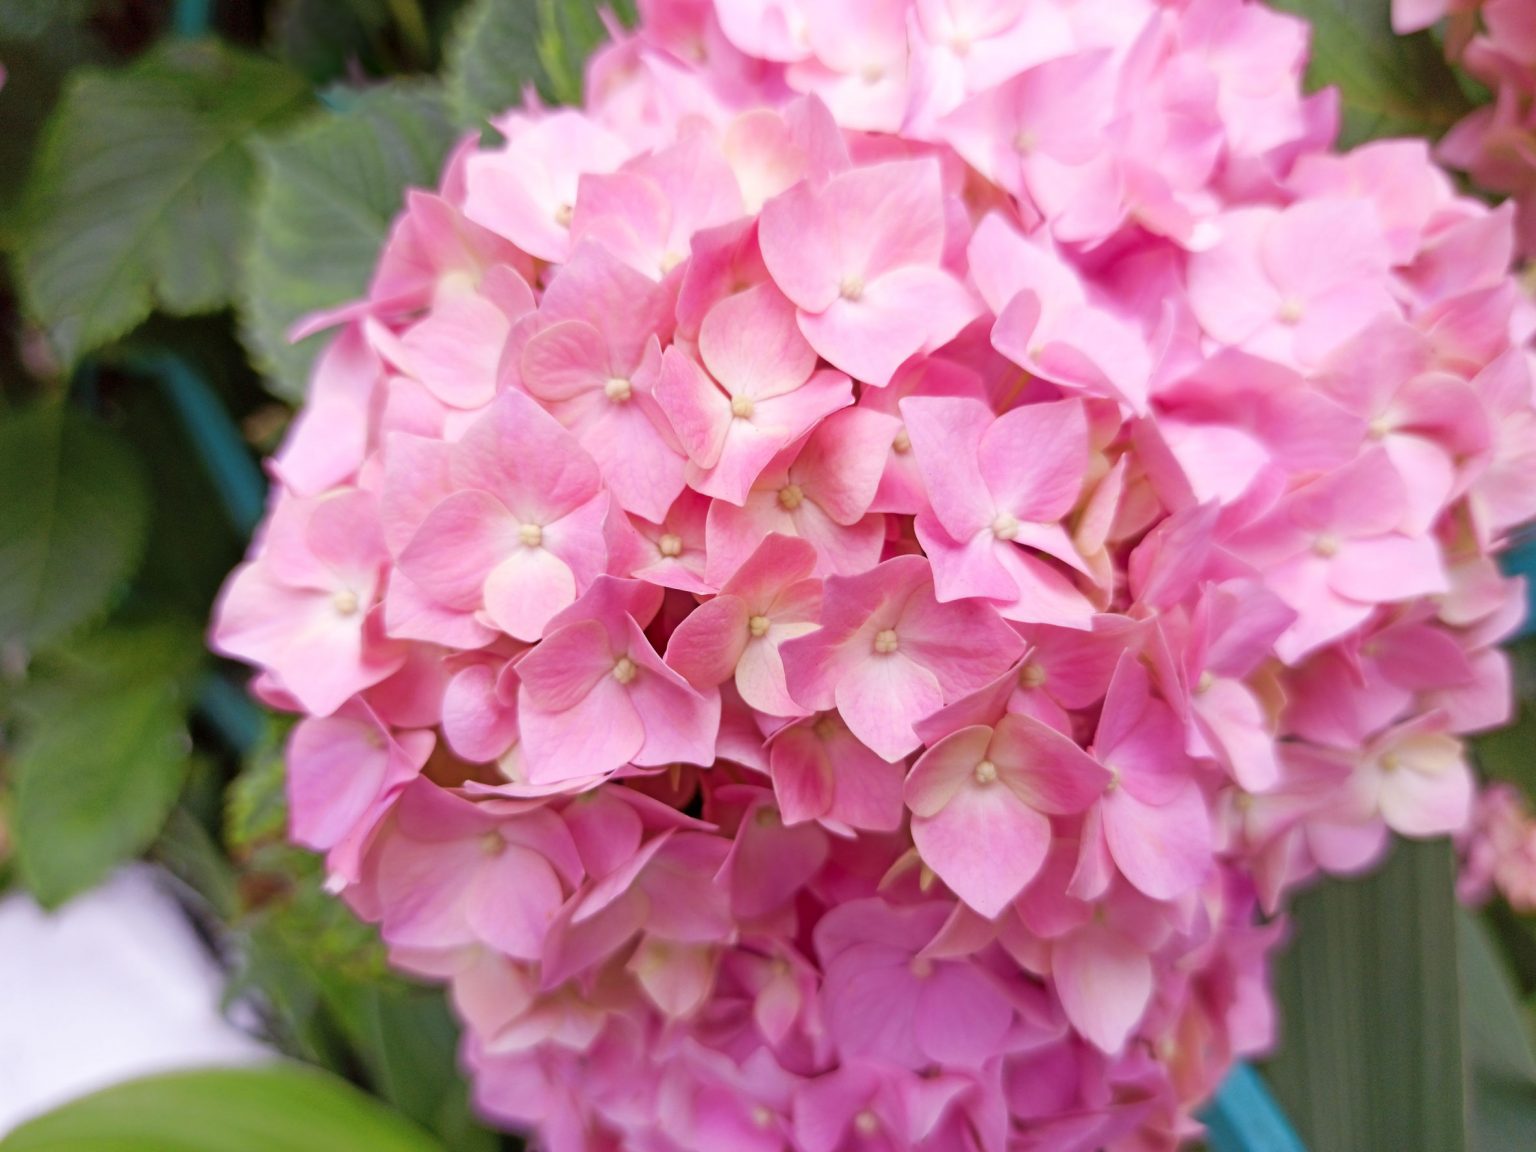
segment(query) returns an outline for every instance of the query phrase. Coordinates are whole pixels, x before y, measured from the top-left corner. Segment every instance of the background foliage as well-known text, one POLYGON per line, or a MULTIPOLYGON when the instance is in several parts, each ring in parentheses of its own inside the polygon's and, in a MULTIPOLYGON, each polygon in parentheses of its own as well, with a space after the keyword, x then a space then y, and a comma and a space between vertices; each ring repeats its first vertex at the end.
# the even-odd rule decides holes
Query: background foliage
MULTIPOLYGON (((318 342, 286 339, 299 316, 359 296, 405 186, 431 183, 458 135, 532 92, 547 103, 579 100, 582 61, 605 29, 588 0, 0 0, 0 252, 0 871, 0 880, 57 907, 136 855, 161 862, 231 968, 230 995, 256 1007, 274 1044, 312 1069, 185 1074, 114 1090, 21 1130, 0 1148, 238 1152, 256 1148, 490 1152, 516 1144, 475 1124, 454 1062, 455 1026, 440 994, 391 977, 376 938, 322 891, 318 861, 286 843, 280 748, 285 726, 246 701, 239 670, 208 657, 201 636, 215 592, 260 514, 264 484, 257 460, 277 443, 303 389, 318 342)), ((1529 1040, 1536 1013, 1536 924, 1499 904, 1474 917, 1455 908, 1451 851, 1445 844, 1400 848, 1384 870, 1362 883, 1324 885, 1302 897, 1279 979, 1286 1046, 1264 1073, 1313 1152, 1445 1152, 1536 1148, 1536 1065, 1529 1040)), ((1448 66, 1431 34, 1392 38, 1386 0, 1275 0, 1315 24, 1312 83, 1339 86, 1348 143, 1394 134, 1438 135, 1485 95, 1448 66)), ((1484 772, 1536 792, 1536 645, 1518 650, 1521 722, 1478 748, 1484 772)), ((1213 1145, 1283 1150, 1288 1136, 1281 1118, 1261 1143, 1252 1082, 1240 1078, 1213 1106, 1213 1145)))

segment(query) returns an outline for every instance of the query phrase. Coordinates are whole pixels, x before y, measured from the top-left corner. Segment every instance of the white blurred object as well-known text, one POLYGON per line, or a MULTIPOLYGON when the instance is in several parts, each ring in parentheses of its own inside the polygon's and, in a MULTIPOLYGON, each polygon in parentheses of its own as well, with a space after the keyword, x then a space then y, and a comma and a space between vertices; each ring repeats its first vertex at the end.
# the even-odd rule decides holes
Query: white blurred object
POLYGON ((134 865, 51 915, 20 893, 0 900, 0 1135, 67 1100, 124 1080, 177 1067, 247 1063, 268 1059, 273 1054, 220 1014, 223 974, 175 901, 157 885, 154 870, 134 865))

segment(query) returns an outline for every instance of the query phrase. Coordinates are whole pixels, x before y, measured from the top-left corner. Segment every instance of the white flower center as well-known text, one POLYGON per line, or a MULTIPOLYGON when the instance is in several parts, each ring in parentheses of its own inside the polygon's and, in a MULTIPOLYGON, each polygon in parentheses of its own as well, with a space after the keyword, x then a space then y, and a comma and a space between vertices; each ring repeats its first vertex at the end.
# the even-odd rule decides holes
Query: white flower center
POLYGON ((730 407, 733 417, 743 420, 749 420, 754 416, 755 406, 753 400, 746 396, 736 396, 732 398, 730 407))
POLYGON ((855 1130, 862 1136, 870 1137, 878 1133, 880 1126, 879 1120, 872 1111, 865 1109, 855 1116, 853 1123, 855 1130))
POLYGON ((1325 559, 1334 557, 1339 551, 1340 543, 1337 537, 1329 533, 1325 533, 1318 536, 1313 542, 1312 549, 1315 555, 1325 559))
POLYGON ((1017 536, 1020 528, 1020 522, 1011 513, 1003 512, 998 514, 992 523, 991 529, 995 537, 1000 540, 1011 541, 1017 536))
POLYGON ((986 786, 996 781, 998 773, 996 766, 991 760, 983 759, 976 765, 973 773, 975 781, 980 785, 986 786))
POLYGON ((607 398, 614 403, 621 403, 630 399, 632 394, 632 386, 630 380, 620 377, 612 377, 607 380, 604 387, 607 398))
POLYGON ((667 533, 659 537, 656 547, 663 557, 676 558, 682 552, 682 540, 677 534, 667 533))
POLYGON ((1024 665, 1019 674, 1019 682, 1022 687, 1028 689, 1036 689, 1044 685, 1047 679, 1047 673, 1044 667, 1036 663, 1029 663, 1024 665))
POLYGON ((910 452, 912 446, 909 434, 904 426, 895 435, 892 442, 892 448, 898 455, 904 455, 910 452))
POLYGON ((751 616, 748 623, 749 633, 755 638, 764 636, 770 628, 770 619, 764 615, 759 614, 751 616))
POLYGON ((537 548, 541 546, 543 539, 541 526, 531 523, 525 523, 519 527, 519 538, 522 544, 530 548, 537 548))
POLYGON ((332 598, 332 604, 334 609, 340 616, 347 617, 354 615, 359 609, 360 605, 356 593, 349 589, 343 589, 335 593, 332 598))
POLYGON ((627 685, 635 679, 638 671, 637 665, 627 656, 620 658, 615 664, 612 670, 613 677, 620 685, 627 685))
POLYGON ((899 641, 896 631, 888 628, 878 632, 874 638, 873 647, 874 651, 879 654, 891 654, 899 649, 899 641))
POLYGON ((841 297, 852 302, 860 301, 865 289, 865 282, 862 276, 851 274, 841 280, 839 288, 841 297))
POLYGON ((790 483, 778 492, 778 500, 782 507, 789 511, 794 511, 801 505, 804 499, 803 490, 796 484, 790 483))

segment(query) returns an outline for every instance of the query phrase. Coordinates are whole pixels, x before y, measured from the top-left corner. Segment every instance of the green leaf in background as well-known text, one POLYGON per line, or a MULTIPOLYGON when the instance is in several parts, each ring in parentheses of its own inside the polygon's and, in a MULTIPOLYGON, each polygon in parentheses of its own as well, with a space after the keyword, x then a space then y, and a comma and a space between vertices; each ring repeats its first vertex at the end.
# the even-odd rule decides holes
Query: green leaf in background
POLYGON ((1341 143, 1347 147, 1380 137, 1411 135, 1437 137, 1472 109, 1444 55, 1444 51, 1428 31, 1404 37, 1394 35, 1390 24, 1391 0, 1269 0, 1274 7, 1301 16, 1312 25, 1311 58, 1307 77, 1309 89, 1338 86, 1343 109, 1341 143))
MULTIPOLYGON (((600 6, 587 0, 476 0, 461 16, 446 51, 447 87, 456 121, 467 126, 481 125, 489 117, 521 104, 526 87, 531 83, 548 103, 577 104, 582 98, 584 64, 594 48, 608 36, 598 13, 600 6)), ((607 7, 628 25, 634 23, 634 0, 621 0, 607 7)))
POLYGON ((39 39, 48 33, 54 32, 58 26, 77 24, 83 21, 90 13, 95 0, 0 0, 0 39, 13 40, 39 39))
POLYGON ((343 76, 352 68, 361 68, 374 75, 385 70, 386 49, 385 37, 390 25, 389 0, 280 0, 268 19, 268 44, 272 53, 306 75, 315 84, 326 84, 343 76))
POLYGON ((191 684, 202 655, 199 634, 193 628, 161 623, 145 627, 111 629, 39 659, 20 695, 18 710, 25 718, 25 734, 9 767, 15 790, 15 843, 19 876, 41 904, 52 908, 98 883, 119 863, 142 852, 155 839, 177 800, 189 766, 190 741, 185 727, 191 684))
POLYGON ((143 551, 149 506, 142 468, 131 449, 111 431, 60 405, 48 405, 0 419, 0 640, 32 646, 54 640, 104 611, 132 575, 143 551))
POLYGON ((1483 778, 1517 784, 1525 797, 1536 797, 1536 634, 1521 639, 1507 648, 1511 664, 1516 712, 1509 726, 1479 736, 1474 742, 1476 758, 1483 778))
MULTIPOLYGON (((48 113, 53 108, 71 70, 98 61, 102 48, 89 30, 72 21, 56 21, 45 36, 17 36, 17 32, 25 28, 24 9, 8 7, 12 0, 0 0, 0 61, 4 64, 6 79, 0 90, 0 247, 9 252, 17 242, 21 232, 19 216, 25 184, 48 113)), ((53 0, 43 0, 51 7, 53 0)))
POLYGON ((175 41, 158 47, 121 72, 85 71, 74 76, 52 118, 27 191, 26 219, 17 253, 17 278, 28 313, 46 328, 65 365, 132 330, 157 305, 178 316, 213 311, 228 304, 233 294, 236 259, 247 225, 247 195, 254 169, 245 145, 253 134, 289 119, 311 101, 304 79, 277 63, 208 41, 175 41))
POLYGON ((1503 963, 1495 953, 1484 926, 1463 910, 1457 918, 1457 940, 1462 979, 1464 1027, 1469 1097, 1469 1147, 1481 1152, 1527 1152, 1536 1146, 1536 1064, 1523 1015, 1503 963))
POLYGON ((1276 997, 1282 1013, 1278 1054, 1266 1066, 1267 1077, 1310 1152, 1460 1152, 1472 1148, 1465 1130, 1460 995, 1453 857, 1449 842, 1399 843, 1386 863, 1371 876, 1323 883, 1295 901, 1292 942, 1276 963, 1276 997))
POLYGON ((181 1072, 135 1081, 94 1094, 22 1126, 0 1143, 0 1152, 444 1152, 441 1144, 338 1078, 297 1064, 264 1067, 181 1072))
POLYGON ((441 94, 429 86, 401 84, 361 93, 344 111, 317 115, 282 137, 257 146, 263 176, 255 202, 253 240, 247 253, 239 302, 243 340, 275 392, 292 400, 303 396, 311 364, 325 338, 320 335, 293 346, 286 334, 301 316, 363 295, 391 221, 401 208, 407 186, 436 187, 440 168, 454 140, 441 94))

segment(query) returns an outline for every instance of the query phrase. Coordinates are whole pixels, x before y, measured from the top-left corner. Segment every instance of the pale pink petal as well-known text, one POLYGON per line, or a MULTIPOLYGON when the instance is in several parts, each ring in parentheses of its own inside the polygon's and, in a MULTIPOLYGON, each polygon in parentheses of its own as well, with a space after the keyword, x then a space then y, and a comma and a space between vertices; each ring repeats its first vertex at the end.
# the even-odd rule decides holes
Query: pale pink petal
POLYGON ((900 653, 892 653, 884 656, 873 654, 857 663, 839 679, 835 691, 836 705, 852 732, 865 744, 888 761, 895 761, 918 747, 920 742, 913 728, 914 723, 937 710, 943 704, 943 695, 934 673, 900 653))
POLYGON ((1150 1004, 1153 991, 1153 969, 1150 959, 1127 940, 1102 927, 1085 927, 1056 943, 1052 950, 1052 975, 1064 1009, 1075 1030, 1101 1051, 1114 1056, 1123 1050, 1130 1035, 1150 1004))
POLYGON ((565 562, 546 548, 514 545, 510 555, 491 571, 485 582, 484 599, 486 614, 499 628, 518 639, 529 641, 539 640, 550 619, 575 601, 577 589, 574 574, 565 562))
POLYGON ((968 905, 987 918, 995 918, 1038 872, 1050 841, 1050 820, 1021 801, 1012 791, 995 780, 982 786, 973 781, 961 784, 942 809, 932 816, 914 816, 912 823, 912 837, 925 863, 968 905))

